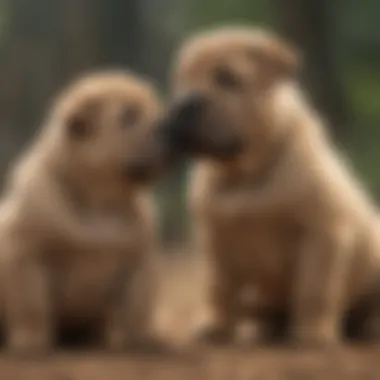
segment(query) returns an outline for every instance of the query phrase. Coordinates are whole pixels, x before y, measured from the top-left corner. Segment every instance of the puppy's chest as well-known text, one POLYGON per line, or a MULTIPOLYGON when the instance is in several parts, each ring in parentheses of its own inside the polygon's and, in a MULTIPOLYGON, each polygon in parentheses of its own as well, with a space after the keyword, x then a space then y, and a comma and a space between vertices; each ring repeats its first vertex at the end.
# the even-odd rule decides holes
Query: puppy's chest
POLYGON ((89 196, 85 199, 77 199, 74 206, 79 217, 83 218, 84 220, 99 219, 105 218, 126 223, 137 217, 137 213, 133 203, 124 199, 120 194, 94 193, 89 196))
POLYGON ((124 265, 121 256, 117 257, 113 254, 109 255, 105 252, 77 252, 78 254, 74 260, 67 260, 61 264, 61 268, 56 273, 54 280, 54 292, 56 301, 61 313, 70 317, 82 316, 87 313, 90 315, 100 313, 106 302, 112 295, 123 275, 125 277, 124 265))
POLYGON ((297 223, 285 214, 279 215, 261 216, 260 217, 247 215, 227 220, 225 220, 212 228, 213 239, 218 249, 217 255, 223 255, 225 260, 231 263, 231 266, 242 275, 249 277, 253 275, 259 279, 261 278, 265 281, 273 282, 277 283, 291 275, 293 264, 298 254, 298 248, 300 244, 302 235, 302 229, 297 223))
MULTIPOLYGON (((105 237, 110 234, 120 242, 124 242, 117 250, 113 244, 108 248, 101 249, 97 248, 84 250, 78 247, 77 255, 82 256, 85 262, 91 257, 94 261, 107 262, 118 262, 126 257, 131 257, 138 252, 143 244, 146 232, 144 228, 142 217, 137 210, 132 207, 123 205, 106 204, 104 205, 96 205, 96 207, 90 207, 84 210, 81 215, 82 222, 90 228, 94 228, 95 234, 97 230, 103 229, 109 233, 105 233, 105 237)), ((111 237, 104 238, 108 241, 111 237)))
POLYGON ((107 194, 103 194, 100 196, 94 193, 94 195, 76 205, 76 211, 78 216, 83 222, 89 225, 102 225, 110 227, 114 226, 115 230, 120 230, 122 234, 133 231, 137 231, 141 228, 143 228, 143 223, 141 210, 135 202, 123 199, 123 197, 118 194, 118 196, 113 194, 107 196, 107 194))
POLYGON ((142 239, 143 227, 139 219, 131 210, 95 207, 84 210, 80 216, 83 224, 102 226, 109 229, 115 228, 114 236, 121 240, 125 234, 125 244, 116 249, 114 246, 98 248, 73 247, 66 249, 56 256, 55 266, 56 272, 55 282, 62 304, 81 309, 84 300, 92 300, 88 307, 102 303, 115 282, 121 276, 129 269, 135 266, 139 258, 144 240, 142 239))

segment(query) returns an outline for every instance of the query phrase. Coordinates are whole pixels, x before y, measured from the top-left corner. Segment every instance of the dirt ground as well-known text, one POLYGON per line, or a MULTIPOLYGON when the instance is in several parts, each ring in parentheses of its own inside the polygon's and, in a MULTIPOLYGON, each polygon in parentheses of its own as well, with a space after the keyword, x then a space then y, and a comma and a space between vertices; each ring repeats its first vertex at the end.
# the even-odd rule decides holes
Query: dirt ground
POLYGON ((205 307, 205 287, 207 283, 207 266, 199 260, 190 259, 188 255, 175 255, 173 259, 162 262, 157 299, 157 314, 155 318, 155 326, 158 333, 174 346, 174 353, 157 356, 128 355, 124 354, 114 355, 98 352, 62 351, 48 357, 36 359, 19 359, 0 355, 0 380, 161 380, 305 380, 380 380, 380 346, 355 346, 335 348, 328 351, 304 351, 286 348, 234 347, 236 348, 214 349, 198 346, 191 343, 192 331, 207 318, 207 311, 205 307))
POLYGON ((4 357, 0 358, 0 380, 117 380, 121 379, 142 380, 268 380, 371 380, 380 379, 380 346, 366 349, 350 348, 341 349, 328 353, 298 352, 282 350, 256 350, 248 352, 231 351, 200 351, 174 358, 170 357, 161 358, 147 357, 110 356, 94 353, 57 354, 49 359, 31 360, 17 360, 4 357))

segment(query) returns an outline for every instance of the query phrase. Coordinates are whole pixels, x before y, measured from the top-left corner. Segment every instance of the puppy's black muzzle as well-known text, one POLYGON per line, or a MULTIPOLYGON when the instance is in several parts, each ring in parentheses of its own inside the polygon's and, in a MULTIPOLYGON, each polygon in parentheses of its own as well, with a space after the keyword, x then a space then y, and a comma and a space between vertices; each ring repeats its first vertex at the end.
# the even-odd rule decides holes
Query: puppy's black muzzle
POLYGON ((174 103, 162 122, 162 131, 174 151, 193 155, 201 155, 212 156, 218 159, 227 159, 240 153, 243 147, 242 141, 231 133, 228 128, 224 128, 226 122, 220 114, 212 107, 211 103, 204 95, 193 93, 181 98, 174 103))
POLYGON ((207 104, 207 100, 199 94, 189 94, 173 104, 163 121, 163 132, 170 144, 174 146, 179 151, 183 151, 191 153, 197 148, 197 136, 201 127, 205 113, 207 104))

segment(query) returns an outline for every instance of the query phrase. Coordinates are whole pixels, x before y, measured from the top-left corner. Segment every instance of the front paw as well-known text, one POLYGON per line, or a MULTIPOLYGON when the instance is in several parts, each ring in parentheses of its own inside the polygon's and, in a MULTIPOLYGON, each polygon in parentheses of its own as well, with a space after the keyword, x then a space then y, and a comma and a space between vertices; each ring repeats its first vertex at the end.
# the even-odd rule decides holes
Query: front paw
POLYGON ((10 354, 15 356, 26 357, 36 357, 45 356, 52 352, 53 346, 52 338, 50 334, 45 332, 39 332, 27 329, 29 330, 16 331, 9 334, 7 345, 7 349, 10 354))
POLYGON ((306 329, 306 328, 294 330, 292 335, 291 344, 298 348, 323 349, 337 347, 340 343, 339 336, 336 329, 316 328, 310 328, 306 329))
POLYGON ((215 325, 211 325, 200 328, 196 333, 196 338, 197 342, 202 343, 218 346, 227 345, 233 342, 234 335, 232 330, 221 326, 215 325))
POLYGON ((124 334, 119 331, 116 331, 107 333, 105 344, 107 351, 116 353, 119 352, 129 352, 133 353, 154 354, 163 353, 166 349, 166 347, 162 341, 155 337, 151 336, 132 337, 128 337, 124 334))
POLYGON ((361 329, 360 335, 359 333, 357 337, 360 340, 365 341, 369 343, 376 343, 380 342, 380 319, 377 315, 375 316, 371 316, 367 318, 361 329))
POLYGON ((166 354, 170 352, 169 347, 161 340, 156 337, 151 336, 138 339, 137 338, 133 339, 127 339, 125 346, 125 350, 132 353, 147 354, 166 354))

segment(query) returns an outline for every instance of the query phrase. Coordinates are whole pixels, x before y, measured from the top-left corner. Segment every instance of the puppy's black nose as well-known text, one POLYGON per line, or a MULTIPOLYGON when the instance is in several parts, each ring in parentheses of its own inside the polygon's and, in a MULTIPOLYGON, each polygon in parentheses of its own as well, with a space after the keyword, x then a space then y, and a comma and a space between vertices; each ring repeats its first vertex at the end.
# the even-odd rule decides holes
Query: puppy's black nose
POLYGON ((208 100, 204 95, 197 93, 190 93, 178 98, 171 106, 163 121, 162 120, 164 134, 168 137, 171 144, 178 148, 186 148, 202 124, 205 113, 208 106, 208 100))
POLYGON ((173 105, 172 112, 174 117, 177 121, 184 122, 195 123, 199 121, 203 114, 207 105, 207 100, 205 96, 199 93, 188 93, 177 100, 173 105))

